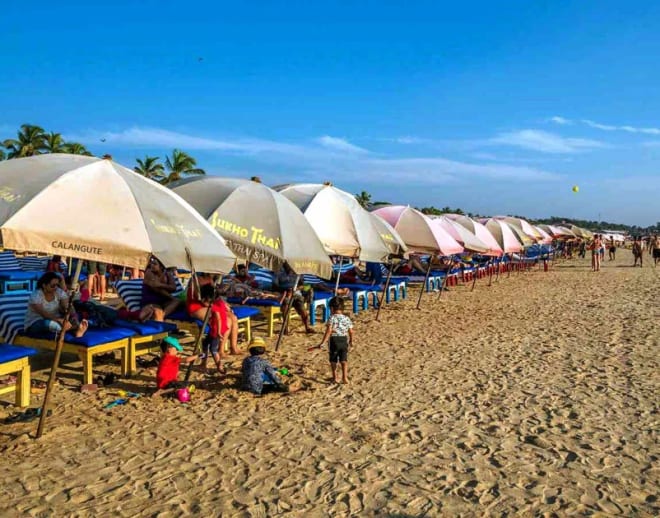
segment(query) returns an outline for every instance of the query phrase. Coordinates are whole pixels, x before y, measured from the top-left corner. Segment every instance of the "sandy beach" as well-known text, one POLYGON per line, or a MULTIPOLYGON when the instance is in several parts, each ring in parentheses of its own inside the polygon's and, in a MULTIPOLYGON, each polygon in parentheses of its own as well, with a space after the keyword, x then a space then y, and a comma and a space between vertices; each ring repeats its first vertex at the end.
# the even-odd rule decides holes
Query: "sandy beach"
MULTIPOLYGON (((605 262, 601 273, 592 273, 586 259, 558 263, 550 272, 536 271, 504 277, 490 287, 481 279, 474 292, 462 285, 441 296, 426 294, 421 311, 415 310, 416 293, 382 311, 380 324, 371 310, 355 317, 356 347, 350 353, 351 385, 329 384, 326 353, 309 353, 306 348, 318 342, 295 329, 281 352, 268 355, 275 365, 289 367, 307 389, 288 396, 251 397, 235 388, 241 359, 234 357, 229 376, 205 384, 197 373, 198 387, 190 405, 142 397, 110 410, 103 409, 121 387, 148 394, 156 369, 143 369, 136 377, 94 394, 79 394, 80 364, 67 364, 54 396, 54 414, 41 441, 32 440, 37 421, 0 426, 2 516, 172 516, 193 514, 211 516, 382 516, 565 515, 597 513, 619 516, 652 516, 660 514, 658 499, 658 447, 660 377, 658 371, 660 268, 632 268, 631 252, 622 250, 616 262, 605 262)), ((99 366, 100 373, 115 370, 116 366, 99 366)), ((46 379, 44 370, 35 372, 34 378, 46 379)), ((0 417, 14 410, 3 405, 0 417)))

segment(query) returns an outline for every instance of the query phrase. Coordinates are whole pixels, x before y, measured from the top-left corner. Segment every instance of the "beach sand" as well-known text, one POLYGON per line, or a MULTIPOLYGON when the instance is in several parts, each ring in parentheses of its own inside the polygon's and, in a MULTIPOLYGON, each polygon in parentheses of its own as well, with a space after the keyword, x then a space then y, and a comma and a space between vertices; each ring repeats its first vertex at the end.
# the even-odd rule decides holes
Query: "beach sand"
MULTIPOLYGON (((372 516, 566 515, 601 512, 605 515, 658 516, 658 445, 660 377, 658 369, 660 267, 631 268, 630 252, 621 250, 617 261, 593 274, 584 259, 559 263, 549 272, 514 273, 487 287, 488 279, 479 280, 474 292, 462 285, 441 296, 425 295, 421 311, 414 310, 418 293, 410 291, 408 300, 385 307, 377 324, 372 310, 355 317, 356 345, 350 354, 351 385, 329 385, 326 353, 306 352, 321 336, 305 337, 297 321, 281 352, 268 355, 277 366, 287 366, 307 388, 299 393, 256 398, 235 389, 240 359, 235 358, 228 377, 195 392, 191 404, 143 397, 106 411, 102 405, 115 398, 116 389, 102 389, 96 394, 79 394, 80 372, 67 366, 54 396, 54 413, 41 440, 32 440, 37 422, 0 425, 2 516, 66 515, 85 516, 168 516, 194 514, 213 516, 372 516)), ((153 382, 154 370, 145 369, 121 386, 143 392, 153 382)), ((45 379, 46 371, 38 371, 34 377, 45 379)), ((117 368, 101 365, 102 373, 117 368)))

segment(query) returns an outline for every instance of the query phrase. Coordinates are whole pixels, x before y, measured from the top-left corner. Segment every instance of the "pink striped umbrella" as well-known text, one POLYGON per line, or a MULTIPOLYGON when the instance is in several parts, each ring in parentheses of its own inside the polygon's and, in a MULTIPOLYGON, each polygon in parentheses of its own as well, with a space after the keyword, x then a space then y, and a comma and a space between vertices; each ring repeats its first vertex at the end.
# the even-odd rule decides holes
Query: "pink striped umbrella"
POLYGON ((506 222, 493 218, 486 221, 485 226, 493 236, 504 253, 516 253, 522 251, 523 247, 518 239, 512 230, 506 222))
POLYGON ((405 243, 411 250, 421 252, 441 253, 443 255, 450 255, 463 252, 464 248, 445 230, 439 224, 434 224, 432 220, 419 211, 411 207, 398 205, 399 206, 386 206, 373 212, 390 224, 399 234, 405 243))
POLYGON ((452 214, 446 214, 445 216, 459 224, 475 235, 480 240, 487 245, 489 249, 484 255, 499 257, 503 256, 503 251, 493 236, 484 225, 464 215, 452 214))

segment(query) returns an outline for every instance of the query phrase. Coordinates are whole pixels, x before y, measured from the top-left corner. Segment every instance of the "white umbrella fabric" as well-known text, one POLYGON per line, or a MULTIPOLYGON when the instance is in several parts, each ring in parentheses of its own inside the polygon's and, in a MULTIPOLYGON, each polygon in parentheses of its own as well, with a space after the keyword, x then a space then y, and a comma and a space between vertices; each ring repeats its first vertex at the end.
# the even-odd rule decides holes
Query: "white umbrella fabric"
POLYGON ((288 198, 301 210, 316 232, 328 254, 374 262, 385 262, 391 253, 390 246, 384 241, 374 223, 371 215, 361 207, 353 195, 328 184, 288 184, 273 188, 288 198))
POLYGON ((309 222, 296 206, 286 197, 261 183, 243 179, 208 176, 199 176, 180 181, 171 186, 172 190, 188 202, 222 235, 233 252, 241 258, 278 272, 285 260, 296 273, 316 275, 328 279, 332 276, 332 264, 323 246, 309 222))
POLYGON ((465 249, 473 252, 486 254, 490 250, 489 246, 485 243, 469 230, 453 220, 444 216, 436 216, 431 218, 445 229, 455 240, 463 245, 465 249))
POLYGON ((68 154, 48 154, 0 162, 0 234, 4 248, 20 251, 30 251, 143 268, 153 253, 167 267, 187 267, 189 262, 188 252, 193 259, 198 270, 217 273, 230 271, 236 259, 223 240, 191 206, 170 190, 108 159, 68 154))

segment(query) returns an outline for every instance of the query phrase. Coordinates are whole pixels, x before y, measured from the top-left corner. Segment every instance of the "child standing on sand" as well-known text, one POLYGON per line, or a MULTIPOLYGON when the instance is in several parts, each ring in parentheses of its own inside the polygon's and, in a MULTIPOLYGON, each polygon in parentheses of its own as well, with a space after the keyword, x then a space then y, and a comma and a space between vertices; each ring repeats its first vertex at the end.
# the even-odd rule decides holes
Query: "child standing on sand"
POLYGON ((329 359, 332 376, 332 380, 336 383, 340 382, 337 378, 338 364, 341 364, 342 376, 341 383, 348 383, 348 371, 347 362, 348 350, 353 344, 353 324, 349 317, 343 314, 344 308, 344 299, 339 297, 333 297, 329 303, 331 311, 331 315, 326 325, 326 330, 321 343, 316 347, 321 348, 329 341, 329 359))

